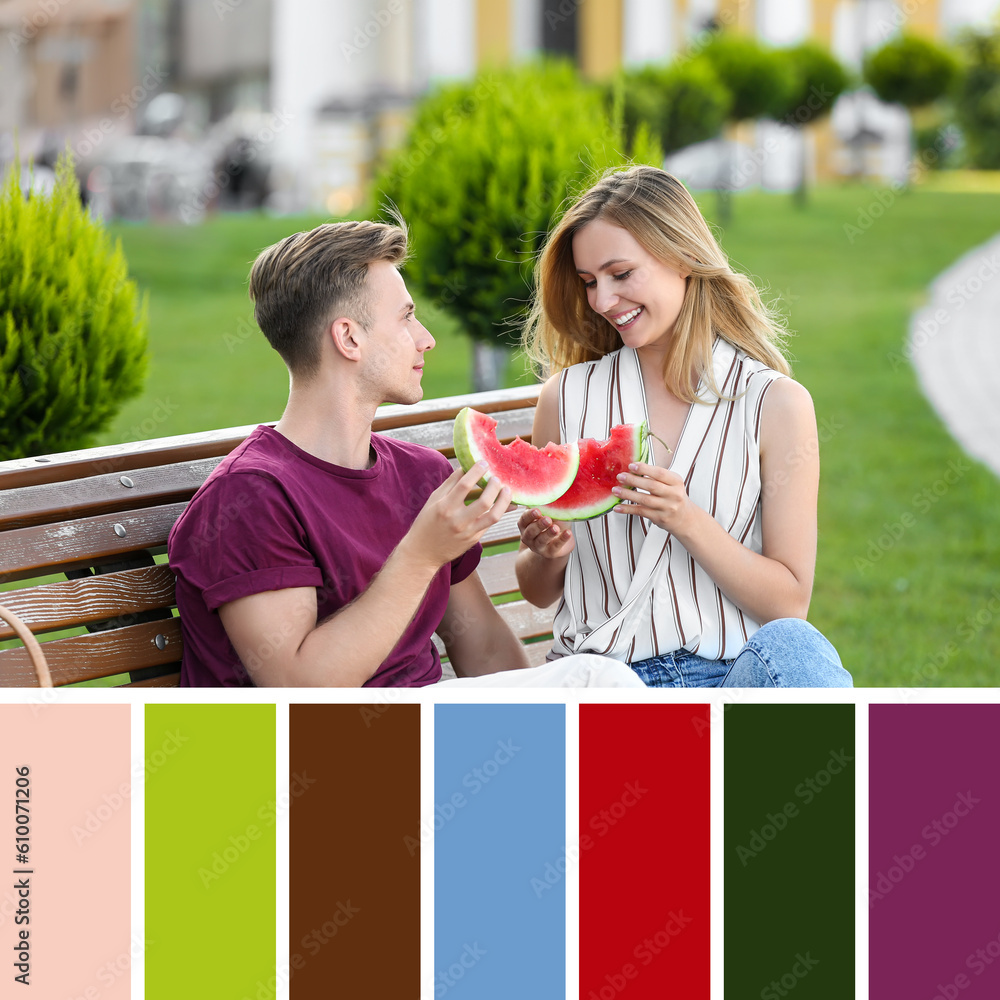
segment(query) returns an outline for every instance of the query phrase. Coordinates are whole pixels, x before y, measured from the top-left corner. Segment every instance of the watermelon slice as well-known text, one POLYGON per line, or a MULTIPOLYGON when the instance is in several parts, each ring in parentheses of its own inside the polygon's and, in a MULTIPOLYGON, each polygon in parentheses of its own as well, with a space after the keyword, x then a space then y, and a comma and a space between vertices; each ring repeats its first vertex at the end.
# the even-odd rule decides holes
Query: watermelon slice
POLYGON ((605 514, 622 501, 610 491, 618 484, 617 474, 626 471, 631 462, 648 462, 651 457, 651 447, 646 422, 635 425, 624 424, 613 427, 608 440, 583 439, 579 441, 580 461, 577 475, 568 490, 557 499, 538 507, 540 512, 554 519, 563 521, 586 520, 605 514))
POLYGON ((537 449, 519 437, 508 445, 501 445, 496 434, 497 421, 485 414, 466 407, 456 417, 454 428, 454 445, 456 456, 466 472, 478 461, 486 459, 490 468, 479 483, 484 486, 493 475, 512 490, 512 503, 531 507, 548 503, 562 496, 574 481, 579 464, 579 451, 576 442, 561 445, 549 444, 543 449, 537 449))

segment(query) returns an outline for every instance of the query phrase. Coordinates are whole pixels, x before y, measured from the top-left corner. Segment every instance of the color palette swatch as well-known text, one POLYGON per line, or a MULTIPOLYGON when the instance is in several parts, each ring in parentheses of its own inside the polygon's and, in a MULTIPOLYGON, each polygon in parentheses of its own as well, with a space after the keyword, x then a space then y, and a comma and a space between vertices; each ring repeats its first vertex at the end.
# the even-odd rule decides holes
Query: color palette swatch
POLYGON ((417 997, 420 990, 420 853, 424 835, 420 815, 420 706, 375 704, 290 705, 290 991, 295 1000, 331 997, 417 997))
POLYGON ((566 734, 564 705, 441 705, 435 707, 434 813, 433 828, 435 887, 435 996, 474 1000, 549 1000, 566 995, 566 894, 564 881, 545 877, 566 853, 566 734))
POLYGON ((935 1000, 975 999, 1000 996, 1000 861, 1000 798, 996 764, 1000 758, 1000 706, 996 705, 870 705, 870 828, 869 851, 870 1000, 892 1000, 904 996, 935 1000))
POLYGON ((150 704, 145 709, 145 840, 146 862, 145 911, 146 942, 145 975, 147 1000, 175 1000, 179 997, 230 997, 236 1000, 267 1000, 277 994, 279 979, 276 967, 276 736, 275 705, 206 705, 150 704))
POLYGON ((580 995, 583 1000, 612 1000, 624 991, 630 1000, 657 1000, 668 995, 684 996, 688 1000, 708 1000, 710 993, 710 750, 707 705, 584 705, 580 706, 580 995))
MULTIPOLYGON (((7 887, 0 890, 0 942, 9 947, 8 978, 47 996, 127 1000, 137 959, 145 964, 145 997, 231 996, 239 1000, 426 993, 479 1000, 566 997, 579 906, 579 1000, 640 1000, 678 993, 694 1000, 726 995, 846 999, 855 996, 856 851, 855 704, 585 704, 309 704, 288 706, 288 772, 277 775, 278 705, 17 704, 0 706, 0 779, 6 773, 12 804, 7 887), (145 940, 131 931, 131 818, 140 784, 145 798, 145 940), (277 964, 279 830, 287 820, 289 834, 288 961, 277 964), (713 873, 722 875, 722 939, 712 937, 713 873), (145 717, 143 758, 132 759, 131 713, 145 717), (713 858, 712 803, 722 804, 721 857, 713 858), (433 933, 433 968, 422 968, 421 941, 433 933), (721 720, 723 759, 710 760, 721 720), (421 739, 421 722, 433 719, 433 744, 421 739), (711 977, 721 959, 723 983, 711 977)), ((994 774, 1000 743, 1000 704, 868 705, 869 830, 868 891, 870 1000, 910 996, 956 1000, 1000 994, 999 866, 1000 806, 994 774)))
POLYGON ((131 832, 131 794, 135 775, 131 774, 130 711, 129 705, 59 705, 19 704, 0 706, 0 800, 6 803, 1 822, 0 944, 3 956, 0 995, 54 998, 100 997, 104 1000, 127 1000, 131 995, 130 969, 135 948, 130 928, 131 832))
MULTIPOLYGON (((793 992, 796 999, 819 998, 846 1000, 854 996, 855 911, 854 896, 855 844, 855 706, 842 704, 727 705, 724 726, 725 807, 724 832, 724 972, 726 995, 776 1000, 793 992)), ((920 995, 898 992, 893 997, 920 995)))

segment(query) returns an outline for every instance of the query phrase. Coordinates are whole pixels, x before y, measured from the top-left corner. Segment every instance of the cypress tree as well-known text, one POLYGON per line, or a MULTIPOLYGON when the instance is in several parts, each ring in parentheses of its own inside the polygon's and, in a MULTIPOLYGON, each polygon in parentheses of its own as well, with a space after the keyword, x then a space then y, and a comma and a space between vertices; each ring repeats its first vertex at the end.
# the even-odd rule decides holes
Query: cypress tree
POLYGON ((67 153, 57 163, 55 188, 50 194, 22 193, 17 160, 0 187, 0 461, 85 447, 111 421, 125 402, 141 393, 147 367, 147 303, 129 276, 121 247, 82 206, 72 161, 67 153))

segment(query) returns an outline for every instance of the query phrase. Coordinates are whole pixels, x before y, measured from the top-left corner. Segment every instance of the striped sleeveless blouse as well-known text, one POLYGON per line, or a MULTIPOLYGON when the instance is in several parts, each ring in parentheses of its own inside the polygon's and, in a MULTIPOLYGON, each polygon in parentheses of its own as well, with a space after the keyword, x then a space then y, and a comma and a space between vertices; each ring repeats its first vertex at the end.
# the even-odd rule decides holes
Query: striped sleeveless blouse
MULTIPOLYGON (((612 514, 573 524, 575 546, 567 563, 563 596, 556 611, 551 658, 581 652, 594 652, 628 662, 683 649, 710 659, 733 659, 760 625, 730 601, 676 539, 665 530, 640 517, 612 514)), ((782 375, 746 355, 719 337, 713 347, 714 376, 724 398, 692 403, 669 468, 683 476, 689 497, 751 550, 761 552, 759 432, 763 399, 769 386, 782 375)), ((641 370, 635 349, 623 348, 599 360, 572 366, 561 373, 559 403, 561 441, 609 437, 611 426, 648 420, 641 370)), ((698 389, 699 399, 707 399, 710 394, 704 383, 698 389)))

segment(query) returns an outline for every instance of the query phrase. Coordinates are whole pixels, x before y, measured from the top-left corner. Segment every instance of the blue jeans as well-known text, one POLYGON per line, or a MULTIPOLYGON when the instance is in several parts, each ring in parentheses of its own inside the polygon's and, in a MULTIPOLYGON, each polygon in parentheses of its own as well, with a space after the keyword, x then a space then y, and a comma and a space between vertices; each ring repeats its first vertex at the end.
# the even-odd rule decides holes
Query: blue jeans
POLYGON ((730 660, 710 660, 684 650, 680 650, 631 663, 632 668, 648 687, 853 687, 852 677, 844 668, 834 647, 817 629, 804 620, 792 618, 769 621, 754 634, 735 658, 730 660))

